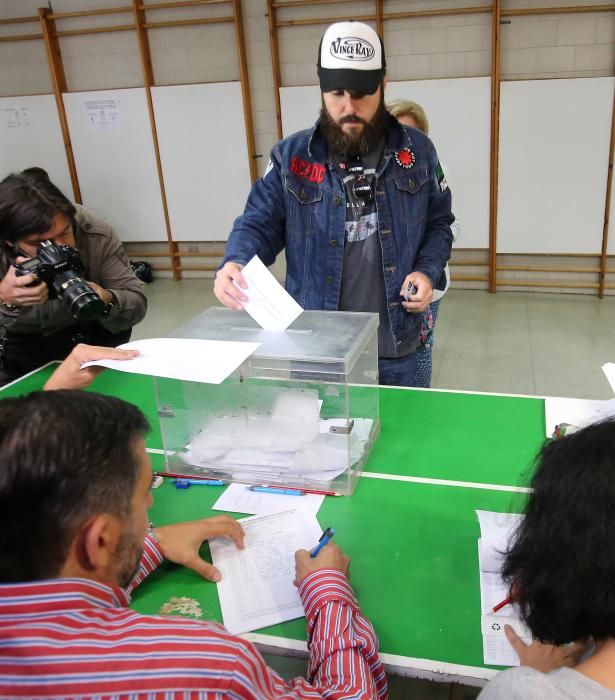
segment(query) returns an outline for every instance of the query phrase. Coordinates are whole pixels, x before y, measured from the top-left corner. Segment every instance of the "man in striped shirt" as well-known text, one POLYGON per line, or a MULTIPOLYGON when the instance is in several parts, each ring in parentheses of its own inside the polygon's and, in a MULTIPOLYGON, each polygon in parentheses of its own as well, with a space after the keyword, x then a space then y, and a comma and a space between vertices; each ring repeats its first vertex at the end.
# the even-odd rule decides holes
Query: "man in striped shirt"
POLYGON ((265 663, 252 644, 232 635, 218 624, 165 616, 145 616, 128 609, 129 592, 166 558, 194 569, 210 580, 219 580, 221 573, 198 556, 199 547, 208 537, 227 536, 243 548, 243 530, 234 519, 224 516, 162 527, 148 534, 147 508, 151 505, 151 469, 143 441, 148 422, 137 408, 121 400, 90 393, 60 390, 0 401, 0 698, 36 698, 156 700, 279 698, 386 698, 386 680, 377 653, 377 641, 370 623, 362 616, 347 579, 348 558, 331 542, 313 560, 305 550, 296 553, 296 576, 307 619, 310 654, 308 677, 285 682, 265 663))

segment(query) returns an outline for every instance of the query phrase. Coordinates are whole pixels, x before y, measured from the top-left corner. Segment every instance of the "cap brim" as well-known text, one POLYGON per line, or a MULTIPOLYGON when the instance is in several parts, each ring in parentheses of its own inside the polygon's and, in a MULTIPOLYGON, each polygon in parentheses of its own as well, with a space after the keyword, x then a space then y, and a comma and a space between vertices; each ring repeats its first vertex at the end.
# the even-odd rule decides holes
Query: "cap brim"
POLYGON ((330 92, 338 90, 350 90, 365 94, 374 94, 377 90, 383 79, 385 73, 384 69, 372 70, 342 69, 331 69, 319 68, 318 72, 320 83, 321 92, 330 92))

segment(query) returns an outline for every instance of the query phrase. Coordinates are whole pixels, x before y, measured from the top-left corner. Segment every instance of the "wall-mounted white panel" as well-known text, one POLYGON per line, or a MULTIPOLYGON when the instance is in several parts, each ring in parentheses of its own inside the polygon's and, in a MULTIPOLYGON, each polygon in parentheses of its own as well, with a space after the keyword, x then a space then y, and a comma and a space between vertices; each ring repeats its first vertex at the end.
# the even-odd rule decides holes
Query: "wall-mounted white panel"
POLYGON ((295 87, 280 87, 280 96, 283 136, 287 137, 293 133, 313 126, 318 118, 321 107, 321 94, 319 86, 299 86, 295 87))
POLYGON ((453 211, 460 225, 460 235, 455 245, 461 248, 487 248, 489 239, 490 98, 491 93, 490 78, 475 78, 411 81, 389 83, 386 92, 386 99, 408 99, 419 103, 425 110, 429 123, 429 136, 435 145, 440 159, 444 166, 453 197, 453 211))
POLYGON ((74 197, 63 141, 56 103, 54 95, 38 95, 34 96, 0 98, 0 179, 11 173, 35 166, 44 168, 48 173, 52 181, 70 198, 74 197))
POLYGON ((162 241, 167 239, 156 162, 144 88, 72 93, 65 94, 64 99, 84 205, 111 223, 122 241, 162 241))
MULTIPOLYGON (((462 79, 392 82, 386 87, 386 100, 409 99, 422 105, 426 112, 430 126, 430 136, 446 169, 447 178, 453 194, 453 209, 461 227, 461 235, 456 245, 465 248, 488 248, 490 120, 490 78, 467 78, 462 79)), ((281 87, 282 124, 285 136, 315 124, 321 105, 319 86, 281 87)))
POLYGON ((238 82, 157 87, 152 91, 167 200, 174 241, 222 241, 228 238, 234 219, 242 213, 251 186, 241 87, 238 82))
POLYGON ((501 87, 498 233, 497 250, 503 253, 599 253, 601 249, 609 149, 614 78, 592 78, 504 82, 501 87))

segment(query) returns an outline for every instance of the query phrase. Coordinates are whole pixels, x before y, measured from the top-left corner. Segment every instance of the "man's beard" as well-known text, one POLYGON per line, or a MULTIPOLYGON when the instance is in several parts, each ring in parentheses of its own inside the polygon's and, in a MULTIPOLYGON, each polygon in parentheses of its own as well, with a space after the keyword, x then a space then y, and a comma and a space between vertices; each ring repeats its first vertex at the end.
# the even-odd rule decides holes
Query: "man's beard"
POLYGON ((342 117, 339 124, 331 117, 323 103, 320 114, 320 126, 327 141, 330 150, 344 159, 355 157, 364 157, 371 151, 375 150, 381 143, 385 133, 388 113, 385 106, 383 93, 378 109, 372 119, 368 122, 357 116, 350 116, 342 117), (341 126, 346 123, 361 123, 364 127, 359 131, 352 130, 346 133, 341 126))
POLYGON ((138 542, 133 530, 121 534, 117 549, 117 555, 118 561, 116 578, 119 586, 125 588, 130 584, 138 572, 143 551, 143 542, 138 542))

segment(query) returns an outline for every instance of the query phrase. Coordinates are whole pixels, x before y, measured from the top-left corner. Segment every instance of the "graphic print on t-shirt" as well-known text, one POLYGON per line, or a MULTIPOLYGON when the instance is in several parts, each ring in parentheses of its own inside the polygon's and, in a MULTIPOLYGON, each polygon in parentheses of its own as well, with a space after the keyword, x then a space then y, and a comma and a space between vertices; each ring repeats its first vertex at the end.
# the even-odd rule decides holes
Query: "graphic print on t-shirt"
POLYGON ((357 197, 353 191, 353 186, 360 177, 365 177, 371 188, 375 174, 375 168, 365 168, 362 176, 347 175, 341 170, 343 182, 346 192, 346 211, 345 234, 346 242, 351 243, 364 240, 377 232, 378 224, 375 202, 373 196, 368 200, 357 197))

